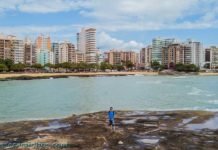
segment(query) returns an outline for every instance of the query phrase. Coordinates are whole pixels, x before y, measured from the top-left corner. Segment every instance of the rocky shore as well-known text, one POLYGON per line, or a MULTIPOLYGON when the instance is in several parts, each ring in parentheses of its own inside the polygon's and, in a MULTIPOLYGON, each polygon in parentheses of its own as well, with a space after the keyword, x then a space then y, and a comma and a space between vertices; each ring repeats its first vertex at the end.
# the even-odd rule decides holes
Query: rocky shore
POLYGON ((24 150, 37 149, 50 150, 54 149, 77 150, 103 150, 101 149, 110 150, 139 150, 144 149, 167 150, 218 150, 218 113, 195 111, 180 111, 158 112, 136 111, 116 111, 116 126, 115 131, 111 130, 107 123, 107 112, 102 112, 80 115, 73 115, 67 118, 51 120, 27 121, 3 123, 0 124, 0 149, 13 149, 24 150))

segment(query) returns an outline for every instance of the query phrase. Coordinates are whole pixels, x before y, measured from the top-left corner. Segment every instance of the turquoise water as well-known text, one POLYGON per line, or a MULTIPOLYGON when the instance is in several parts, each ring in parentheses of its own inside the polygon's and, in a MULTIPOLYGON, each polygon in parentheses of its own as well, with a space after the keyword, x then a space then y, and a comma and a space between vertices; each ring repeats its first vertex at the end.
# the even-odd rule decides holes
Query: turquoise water
POLYGON ((121 77, 86 77, 82 78, 76 77, 72 77, 60 79, 50 79, 21 81, 4 81, 0 82, 0 122, 31 119, 38 119, 57 118, 71 115, 72 114, 78 114, 106 110, 112 105, 115 109, 126 110, 195 110, 205 110, 218 111, 218 76, 210 76, 205 77, 201 76, 183 76, 179 77, 171 76, 123 76, 121 77))

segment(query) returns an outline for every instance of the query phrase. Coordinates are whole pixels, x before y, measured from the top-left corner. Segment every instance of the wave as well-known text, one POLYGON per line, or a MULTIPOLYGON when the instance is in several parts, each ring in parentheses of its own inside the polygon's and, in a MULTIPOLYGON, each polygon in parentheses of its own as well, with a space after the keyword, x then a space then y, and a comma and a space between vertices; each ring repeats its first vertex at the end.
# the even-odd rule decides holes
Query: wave
POLYGON ((209 100, 208 103, 213 104, 214 104, 218 105, 218 100, 209 100))
POLYGON ((191 95, 196 95, 194 96, 201 95, 203 92, 203 90, 199 89, 200 88, 193 87, 191 91, 186 94, 191 95))
POLYGON ((186 76, 177 76, 175 77, 171 77, 177 79, 183 79, 188 77, 186 76))
POLYGON ((215 96, 215 94, 210 92, 211 91, 204 90, 194 87, 193 87, 191 91, 187 93, 187 95, 191 95, 196 96, 203 95, 209 97, 215 96))

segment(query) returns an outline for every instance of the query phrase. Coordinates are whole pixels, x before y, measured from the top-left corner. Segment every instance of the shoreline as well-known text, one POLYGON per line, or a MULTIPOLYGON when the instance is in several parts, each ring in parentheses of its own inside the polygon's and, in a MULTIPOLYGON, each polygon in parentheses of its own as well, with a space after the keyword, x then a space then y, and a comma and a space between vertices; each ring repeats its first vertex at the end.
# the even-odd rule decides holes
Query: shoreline
MULTIPOLYGON (((171 149, 172 147, 177 150, 182 149, 187 149, 191 147, 197 149, 218 149, 218 112, 196 111, 119 111, 117 110, 115 118, 115 131, 112 131, 107 122, 107 112, 105 111, 76 115, 72 115, 68 117, 60 119, 23 121, 4 123, 0 123, 0 134, 1 138, 0 142, 0 146, 3 145, 5 149, 12 148, 6 147, 10 144, 17 145, 28 143, 41 143, 47 144, 47 146, 54 144, 70 144, 72 149, 116 149, 114 150, 123 149, 133 149, 137 150, 144 149, 171 149), (211 141, 206 144, 207 141, 211 141)), ((21 147, 15 147, 20 149, 24 148, 28 150, 31 149, 36 149, 36 147, 21 147)), ((55 147, 45 147, 49 150, 55 147)))
POLYGON ((66 78, 71 76, 74 77, 86 77, 105 76, 119 76, 138 75, 142 75, 147 76, 145 75, 152 76, 162 75, 177 76, 191 75, 202 76, 218 76, 218 73, 200 73, 202 72, 195 74, 188 73, 174 74, 161 74, 157 72, 147 72, 141 71, 143 72, 138 71, 136 72, 88 72, 70 73, 10 73, 0 74, 0 79, 1 81, 10 80, 23 80, 40 79, 59 78, 66 78))

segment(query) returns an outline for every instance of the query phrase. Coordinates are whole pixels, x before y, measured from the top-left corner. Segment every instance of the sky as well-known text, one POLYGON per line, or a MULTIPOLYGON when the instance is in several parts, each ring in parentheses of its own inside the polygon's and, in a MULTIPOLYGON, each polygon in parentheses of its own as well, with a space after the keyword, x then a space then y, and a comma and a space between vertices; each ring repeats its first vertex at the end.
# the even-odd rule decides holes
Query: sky
POLYGON ((52 41, 62 41, 67 40, 76 44, 76 33, 79 32, 82 27, 93 27, 97 29, 97 48, 104 50, 114 49, 139 50, 151 43, 153 38, 157 37, 170 38, 175 38, 181 41, 185 41, 187 39, 191 39, 202 42, 206 47, 212 45, 218 45, 218 0, 0 0, 0 33, 7 35, 10 34, 18 36, 20 38, 29 37, 34 41, 37 36, 42 33, 51 36, 52 41))

